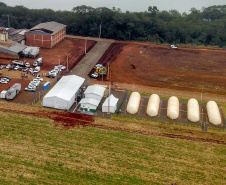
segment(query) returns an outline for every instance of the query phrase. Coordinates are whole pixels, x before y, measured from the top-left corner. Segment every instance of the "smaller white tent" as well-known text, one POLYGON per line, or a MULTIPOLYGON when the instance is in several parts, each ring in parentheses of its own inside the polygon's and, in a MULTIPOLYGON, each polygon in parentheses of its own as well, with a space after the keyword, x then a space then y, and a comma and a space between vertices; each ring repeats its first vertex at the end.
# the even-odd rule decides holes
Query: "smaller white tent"
POLYGON ((115 113, 115 112, 117 108, 117 104, 119 99, 115 97, 113 97, 115 96, 111 94, 104 102, 102 106, 102 112, 106 112, 115 113))
POLYGON ((96 112, 97 109, 100 102, 100 100, 98 100, 91 98, 83 98, 80 102, 81 107, 80 105, 81 110, 87 112, 85 111, 92 112, 96 112))
POLYGON ((86 99, 87 98, 92 98, 98 100, 102 101, 101 100, 104 95, 105 89, 107 89, 99 85, 90 85, 92 86, 88 86, 84 93, 86 99))

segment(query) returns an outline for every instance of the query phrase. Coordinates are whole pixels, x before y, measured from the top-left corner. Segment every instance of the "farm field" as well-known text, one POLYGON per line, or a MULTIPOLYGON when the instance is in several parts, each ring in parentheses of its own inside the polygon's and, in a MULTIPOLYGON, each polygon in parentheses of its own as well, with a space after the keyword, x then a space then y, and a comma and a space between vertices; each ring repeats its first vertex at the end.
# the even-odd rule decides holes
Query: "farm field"
MULTIPOLYGON (((203 91, 209 93, 225 95, 226 93, 226 64, 225 60, 226 56, 226 50, 194 49, 188 48, 170 49, 165 46, 159 46, 151 44, 147 44, 126 42, 116 42, 114 47, 105 54, 107 56, 111 56, 111 81, 139 85, 169 88, 199 92, 203 91), (118 53, 114 51, 118 49, 118 53)), ((109 58, 106 59, 102 58, 102 64, 105 60, 109 62, 109 58)))
MULTIPOLYGON (((0 111, 1 121, 0 128, 1 133, 0 140, 0 183, 5 184, 106 184, 187 184, 224 184, 225 180, 225 168, 226 142, 224 133, 215 131, 206 133, 200 132, 196 128, 182 127, 178 125, 171 126, 150 121, 144 119, 140 120, 136 120, 133 118, 114 118, 110 120, 99 118, 85 127, 65 127, 64 121, 56 122, 52 118, 39 115, 25 114, 25 112, 37 111, 41 108, 33 106, 21 105, 18 113, 12 112, 17 108, 12 104, 7 104, 0 102, 0 111)), ((52 114, 51 110, 48 114, 52 114)))

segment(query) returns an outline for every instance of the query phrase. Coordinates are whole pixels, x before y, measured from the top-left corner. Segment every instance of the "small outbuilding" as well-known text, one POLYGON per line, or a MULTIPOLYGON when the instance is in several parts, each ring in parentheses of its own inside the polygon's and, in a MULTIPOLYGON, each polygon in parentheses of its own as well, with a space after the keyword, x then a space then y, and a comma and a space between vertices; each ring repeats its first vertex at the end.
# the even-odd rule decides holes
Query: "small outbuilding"
POLYGON ((102 106, 102 112, 106 112, 115 113, 115 112, 117 109, 117 104, 119 99, 117 98, 112 94, 107 98, 106 98, 102 106))
POLYGON ((102 97, 103 99, 104 93, 106 88, 99 85, 90 85, 92 86, 88 86, 84 93, 86 99, 87 98, 91 98, 101 101, 102 97))
POLYGON ((83 83, 84 83, 85 79, 75 75, 69 75, 67 76, 63 76, 56 84, 44 97, 42 102, 42 106, 47 107, 58 109, 67 110, 69 110, 77 98, 77 95, 79 90, 83 83))

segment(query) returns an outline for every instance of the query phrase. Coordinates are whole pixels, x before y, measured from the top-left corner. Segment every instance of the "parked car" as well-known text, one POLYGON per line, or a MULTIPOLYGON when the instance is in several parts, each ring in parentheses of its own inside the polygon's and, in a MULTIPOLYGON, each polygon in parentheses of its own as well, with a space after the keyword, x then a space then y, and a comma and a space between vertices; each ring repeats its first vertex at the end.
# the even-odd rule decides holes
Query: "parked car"
POLYGON ((51 74, 45 76, 48 78, 55 78, 55 76, 51 74))
POLYGON ((11 81, 7 78, 4 77, 2 78, 1 79, 8 82, 11 81))
POLYGON ((3 77, 9 79, 10 82, 11 78, 8 76, 3 77))
POLYGON ((33 72, 38 73, 40 70, 40 66, 39 66, 35 67, 35 68, 33 72))
POLYGON ((27 87, 26 86, 25 91, 29 91, 34 92, 36 91, 36 87, 32 87, 32 88, 27 87))
POLYGON ((16 67, 15 65, 11 65, 9 69, 12 70, 16 67))
POLYGON ((29 72, 33 72, 33 68, 31 68, 30 67, 29 72))
POLYGON ((30 63, 28 62, 26 62, 25 65, 25 67, 29 68, 30 67, 30 63))
POLYGON ((175 49, 176 49, 178 48, 174 45, 170 45, 170 48, 175 49))
POLYGON ((18 65, 14 67, 14 70, 18 70, 20 67, 18 65))
POLYGON ((5 68, 6 66, 5 65, 1 65, 0 68, 1 69, 5 68))
POLYGON ((6 69, 9 69, 11 66, 11 64, 8 64, 6 67, 6 69))
POLYGON ((62 65, 58 65, 58 66, 61 70, 65 70, 66 68, 66 67, 62 65))
POLYGON ((43 81, 43 78, 39 77, 36 77, 32 80, 36 80, 43 81))
POLYGON ((96 72, 95 72, 91 74, 92 79, 93 78, 97 78, 98 77, 98 73, 96 72))
POLYGON ((104 66, 101 64, 97 64, 96 63, 95 68, 102 68, 104 66))

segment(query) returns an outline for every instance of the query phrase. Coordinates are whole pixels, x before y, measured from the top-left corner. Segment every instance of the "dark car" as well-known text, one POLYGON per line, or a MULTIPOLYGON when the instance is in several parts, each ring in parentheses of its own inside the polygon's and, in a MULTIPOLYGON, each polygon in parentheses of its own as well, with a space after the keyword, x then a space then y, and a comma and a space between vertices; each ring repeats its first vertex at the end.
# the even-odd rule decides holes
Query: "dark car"
POLYGON ((12 66, 11 65, 9 69, 12 70, 17 66, 13 65, 12 66))
POLYGON ((55 76, 50 74, 51 75, 46 75, 47 78, 55 78, 55 76))
POLYGON ((7 76, 3 77, 6 78, 10 80, 11 80, 11 78, 7 76))

